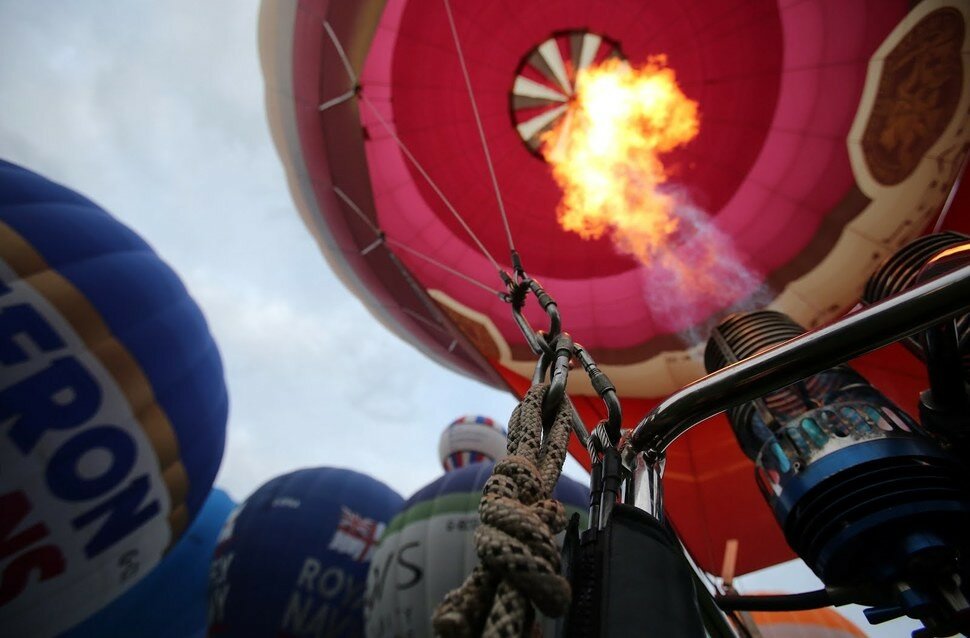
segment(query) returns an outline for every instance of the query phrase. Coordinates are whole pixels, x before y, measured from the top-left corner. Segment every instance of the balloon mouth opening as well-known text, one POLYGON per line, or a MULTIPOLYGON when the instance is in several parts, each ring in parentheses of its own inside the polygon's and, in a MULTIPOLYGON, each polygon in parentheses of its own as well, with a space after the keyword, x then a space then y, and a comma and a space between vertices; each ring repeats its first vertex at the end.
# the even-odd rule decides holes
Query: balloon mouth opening
POLYGON ((538 159, 546 161, 544 137, 556 129, 575 103, 577 75, 580 71, 612 58, 626 60, 618 41, 605 35, 582 29, 554 31, 549 37, 529 51, 520 59, 509 94, 509 108, 511 123, 528 152, 538 159))

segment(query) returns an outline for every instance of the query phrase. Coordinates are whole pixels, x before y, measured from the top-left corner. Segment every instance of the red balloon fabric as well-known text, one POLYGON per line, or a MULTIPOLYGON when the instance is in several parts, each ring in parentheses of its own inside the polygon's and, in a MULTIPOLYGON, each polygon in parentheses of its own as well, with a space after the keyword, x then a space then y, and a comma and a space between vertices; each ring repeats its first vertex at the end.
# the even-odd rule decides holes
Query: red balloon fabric
MULTIPOLYGON (((625 399, 625 425, 632 425, 658 400, 703 375, 699 352, 711 326, 730 311, 771 305, 809 328, 829 321, 855 305, 865 280, 881 260, 935 221, 963 167, 969 137, 970 63, 966 38, 970 9, 958 0, 912 3, 892 0, 723 0, 718 2, 546 0, 483 3, 457 0, 364 0, 353 2, 265 0, 260 35, 270 123, 299 209, 334 269, 384 325, 444 365, 521 395, 536 363, 499 292, 498 268, 509 270, 509 236, 528 270, 558 301, 566 329, 591 352, 625 399), (558 227, 555 211, 562 195, 549 166, 535 150, 537 137, 569 108, 577 70, 614 55, 637 65, 656 55, 664 55, 685 94, 699 105, 701 123, 698 138, 663 158, 681 205, 693 217, 670 251, 716 285, 717 295, 685 288, 682 281, 617 251, 608 237, 588 241, 558 227)), ((753 469, 736 445, 723 419, 687 433, 670 451, 666 480, 668 511, 690 550, 707 570, 717 570, 725 539, 741 539, 740 573, 769 565, 792 556, 753 482, 753 469)), ((911 406, 923 384, 916 361, 897 348, 859 364, 892 399, 911 406)), ((572 374, 568 390, 591 425, 603 407, 582 374, 572 374)), ((958 227, 969 213, 954 208, 946 223, 958 227)), ((544 315, 531 303, 526 316, 539 328, 544 315)))

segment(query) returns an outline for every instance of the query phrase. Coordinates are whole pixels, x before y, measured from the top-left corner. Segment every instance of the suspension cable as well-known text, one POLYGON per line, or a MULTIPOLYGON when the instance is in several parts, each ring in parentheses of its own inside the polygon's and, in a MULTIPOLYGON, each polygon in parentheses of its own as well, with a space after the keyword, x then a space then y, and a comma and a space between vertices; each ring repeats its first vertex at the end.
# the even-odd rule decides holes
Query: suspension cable
POLYGON ((358 88, 358 80, 347 55, 345 51, 339 44, 336 35, 328 21, 324 20, 323 25, 339 56, 345 70, 351 81, 351 88, 346 92, 319 105, 318 110, 322 112, 327 110, 351 99, 356 95, 358 88))
POLYGON ((383 232, 344 191, 338 185, 332 185, 332 188, 335 193, 378 237, 383 232))
MULTIPOLYGON (((435 259, 430 256, 407 245, 403 242, 387 236, 339 186, 333 185, 332 188, 335 193, 375 234, 378 243, 387 243, 429 263, 465 281, 501 298, 505 292, 496 289, 435 259)), ((366 253, 370 247, 363 249, 366 253)))
POLYGON ((453 337, 452 333, 443 326, 432 321, 407 307, 401 307, 401 311, 405 314, 422 323, 428 327, 448 336, 453 337))
POLYGON ((352 86, 356 86, 358 82, 356 74, 342 45, 340 43, 328 20, 324 20, 323 25, 336 50, 351 81, 352 86))
POLYGON ((941 232, 947 216, 954 201, 957 193, 961 186, 962 179, 965 172, 970 164, 970 154, 966 154, 960 163, 960 167, 956 174, 957 175, 941 208, 932 232, 935 233, 941 232))
POLYGON ((417 159, 406 146, 369 98, 361 93, 360 99, 371 111, 388 134, 395 142, 403 153, 431 187, 460 224, 485 257, 490 261, 492 265, 497 271, 502 272, 502 268, 450 201, 417 159))
POLYGON ((398 240, 391 238, 386 238, 386 242, 425 261, 492 294, 502 298, 505 293, 492 287, 457 270, 409 246, 398 240))
MULTIPOLYGON (((418 160, 400 138, 374 104, 364 93, 357 90, 358 81, 344 49, 328 21, 324 21, 324 27, 341 60, 354 88, 354 93, 362 103, 367 106, 386 132, 393 140, 405 156, 418 171, 459 223, 481 252, 500 275, 504 274, 503 269, 447 197, 418 160)), ((328 106, 334 100, 329 100, 323 104, 328 106)))
POLYGON ((452 36, 457 52, 459 61, 475 120, 479 136, 484 153, 499 210, 503 223, 510 252, 514 253, 515 249, 507 214, 497 179, 490 151, 484 131, 482 122, 473 91, 469 74, 454 19, 449 0, 443 0, 452 36))

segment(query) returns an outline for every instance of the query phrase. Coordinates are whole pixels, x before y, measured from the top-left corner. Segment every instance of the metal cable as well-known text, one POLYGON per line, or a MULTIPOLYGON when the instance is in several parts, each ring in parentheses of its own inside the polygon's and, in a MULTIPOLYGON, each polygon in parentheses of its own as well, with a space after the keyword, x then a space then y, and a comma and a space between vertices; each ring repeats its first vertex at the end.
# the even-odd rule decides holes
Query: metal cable
POLYGON ((335 193, 361 220, 374 232, 376 236, 380 237, 382 233, 380 229, 363 211, 339 186, 333 184, 332 188, 335 193))
POLYGON ((515 252, 514 246, 507 214, 501 194, 484 130, 472 87, 469 74, 455 24, 449 0, 443 0, 453 40, 457 51, 460 64, 479 135, 503 224, 510 252, 515 252))
POLYGON ((502 268, 463 218, 416 158, 407 147, 371 101, 371 100, 361 93, 360 100, 368 107, 385 130, 398 146, 401 151, 418 171, 456 219, 482 253, 490 262, 497 272, 502 273, 502 268))
MULTIPOLYGON (((367 96, 356 91, 358 80, 344 49, 328 21, 324 21, 323 25, 340 58, 353 86, 353 91, 370 110, 381 125, 403 153, 431 187, 494 268, 501 274, 504 271, 492 255, 420 163, 403 142, 394 130, 367 96)), ((346 94, 322 104, 319 108, 332 106, 336 100, 341 101, 346 99, 346 94)), ((489 167, 491 171, 491 161, 488 157, 489 167)), ((504 220, 504 207, 502 211, 504 220)), ((475 110, 477 118, 477 107, 475 110)))
POLYGON ((347 55, 345 51, 328 21, 324 20, 323 25, 337 52, 349 77, 351 80, 352 86, 356 86, 358 80, 347 55))
POLYGON ((394 246, 419 258, 453 275, 494 295, 501 296, 504 292, 494 288, 455 269, 421 252, 414 249, 399 241, 392 238, 387 238, 386 241, 394 246))
MULTIPOLYGON (((394 246, 451 274, 494 295, 501 296, 503 292, 488 285, 439 261, 428 255, 411 247, 400 241, 387 236, 342 189, 335 185, 331 187, 335 193, 375 234, 378 240, 394 246)), ((369 249, 365 248, 365 252, 369 249)))
POLYGON ((951 186, 950 191, 941 208, 932 232, 937 233, 941 231, 945 222, 947 216, 962 182, 962 178, 970 164, 970 152, 964 156, 959 169, 956 174, 956 178, 951 186))

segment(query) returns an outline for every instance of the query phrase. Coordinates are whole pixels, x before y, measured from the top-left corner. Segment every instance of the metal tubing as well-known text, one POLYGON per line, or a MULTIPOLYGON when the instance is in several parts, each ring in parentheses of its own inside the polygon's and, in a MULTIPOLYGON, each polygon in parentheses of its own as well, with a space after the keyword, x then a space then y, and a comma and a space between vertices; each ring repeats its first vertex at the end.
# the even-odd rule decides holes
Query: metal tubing
MULTIPOLYGON (((965 416, 968 408, 968 397, 964 382, 965 373, 959 346, 959 333, 954 319, 929 327, 923 335, 933 408, 957 415, 965 416)), ((963 265, 970 263, 970 243, 965 243, 956 246, 952 246, 934 255, 921 269, 916 278, 917 283, 931 280, 947 272, 951 272, 963 265)))
POLYGON ((662 458, 658 463, 648 464, 642 455, 637 455, 636 464, 632 469, 633 475, 627 485, 628 503, 644 511, 662 521, 664 516, 662 479, 666 461, 662 458))
POLYGON ((933 407, 961 415, 966 415, 968 404, 967 392, 964 385, 964 373, 956 324, 951 320, 932 326, 923 333, 927 366, 933 407))
POLYGON ((611 443, 615 446, 618 442, 621 434, 622 414, 622 406, 612 383, 606 375, 602 372, 586 349, 578 343, 574 343, 575 355, 585 370, 590 379, 593 388, 603 400, 607 409, 607 430, 611 443))
POLYGON ((581 418, 572 404, 570 404, 572 415, 572 430, 584 448, 588 450, 589 448, 590 435, 585 426, 581 418))
POLYGON ((970 304, 970 265, 957 270, 847 316, 831 324, 804 334, 702 378, 670 396, 641 420, 630 438, 629 454, 642 451, 661 453, 679 436, 695 424, 725 410, 761 396, 966 312, 970 304))

